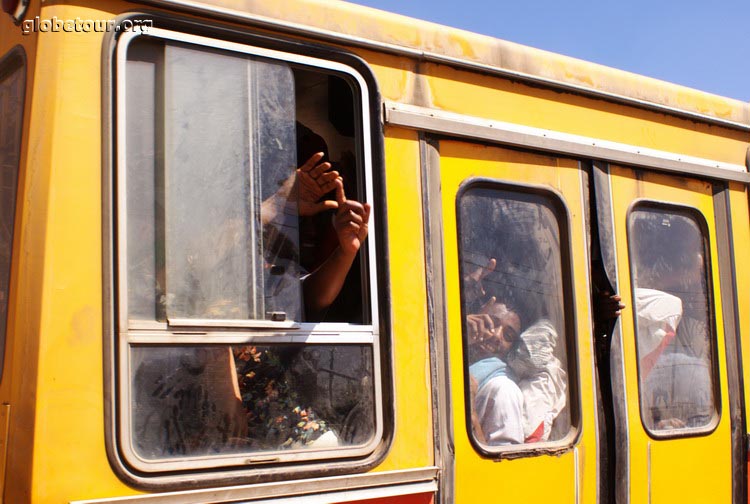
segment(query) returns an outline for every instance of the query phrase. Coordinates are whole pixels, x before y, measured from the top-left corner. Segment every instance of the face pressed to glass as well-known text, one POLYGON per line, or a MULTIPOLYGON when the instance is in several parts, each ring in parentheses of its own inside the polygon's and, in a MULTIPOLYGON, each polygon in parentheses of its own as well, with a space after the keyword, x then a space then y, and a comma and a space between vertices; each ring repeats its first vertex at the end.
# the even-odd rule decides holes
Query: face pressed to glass
POLYGON ((484 184, 467 190, 459 196, 459 244, 466 375, 469 389, 468 406, 472 436, 483 446, 517 445, 563 439, 571 430, 567 369, 567 354, 564 335, 563 280, 560 225, 554 204, 547 197, 536 194, 497 189, 484 184))
POLYGON ((505 304, 494 302, 491 306, 484 308, 485 313, 468 316, 469 324, 476 330, 470 330, 470 344, 477 358, 484 356, 497 356, 504 359, 518 338, 521 330, 521 324, 519 316, 514 312, 507 308, 505 304))

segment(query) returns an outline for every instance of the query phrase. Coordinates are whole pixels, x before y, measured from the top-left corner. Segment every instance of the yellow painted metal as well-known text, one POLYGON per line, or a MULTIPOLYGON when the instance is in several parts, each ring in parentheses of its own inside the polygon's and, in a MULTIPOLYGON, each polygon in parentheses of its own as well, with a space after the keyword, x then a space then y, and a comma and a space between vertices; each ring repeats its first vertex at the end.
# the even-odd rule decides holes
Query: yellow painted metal
MULTIPOLYGON (((419 149, 416 133, 408 130, 388 129, 386 144, 386 177, 391 293, 392 338, 396 394, 394 407, 396 412, 394 442, 387 457, 377 470, 403 469, 433 464, 431 389, 426 303, 426 290, 421 199, 421 183, 419 149)), ((378 198, 373 204, 383 204, 384 199, 378 198)))
POLYGON ((620 319, 622 324, 630 441, 631 502, 669 503, 674 502, 729 502, 731 498, 731 436, 724 339, 712 193, 712 184, 697 180, 639 171, 613 166, 611 170, 612 200, 619 272, 620 295, 627 307, 620 319), (705 218, 708 224, 714 297, 714 312, 717 341, 716 351, 719 364, 720 403, 723 409, 717 428, 709 435, 678 439, 653 439, 646 433, 641 420, 638 395, 639 386, 638 381, 632 291, 627 243, 627 211, 632 203, 640 198, 682 205, 697 209, 705 218))
MULTIPOLYGON (((105 452, 102 328, 101 155, 101 69, 102 33, 55 33, 22 35, 4 14, 0 18, 0 53, 21 43, 28 59, 26 116, 23 141, 5 371, 0 387, 0 402, 14 404, 9 426, 5 501, 42 503, 137 494, 113 473, 105 452)), ((569 501, 596 502, 596 450, 593 376, 586 249, 579 172, 573 160, 450 141, 441 142, 449 321, 452 355, 461 351, 455 226, 455 190, 463 179, 475 175, 546 185, 562 194, 570 211, 578 336, 582 429, 576 449, 557 457, 541 456, 497 463, 479 457, 468 442, 463 415, 455 415, 458 502, 473 503, 502 498, 529 501, 569 501)), ((744 158, 750 134, 607 102, 355 47, 344 47, 362 56, 373 70, 385 99, 739 164, 744 158)), ((388 214, 392 336, 396 419, 393 445, 378 471, 436 465, 434 461, 418 143, 416 132, 386 127, 386 195, 376 195, 375 205, 387 200, 388 214)), ((573 82, 590 80, 591 88, 637 94, 643 83, 654 100, 722 118, 745 121, 747 105, 497 41, 421 23, 418 30, 402 18, 340 3, 313 1, 264 2, 238 0, 221 3, 224 7, 393 43, 491 63, 490 53, 500 46, 510 67, 573 82), (576 70, 567 77, 559 77, 566 63, 576 70)), ((642 430, 637 406, 634 345, 626 339, 626 366, 632 428, 633 502, 646 502, 649 494, 647 449, 650 442, 653 472, 651 494, 654 500, 721 502, 729 500, 728 416, 725 412, 715 433, 705 438, 666 442, 651 440, 642 430), (710 458, 712 464, 698 476, 689 461, 710 458), (694 481, 709 482, 696 490, 694 481)), ((621 240, 625 235, 624 208, 636 196, 690 202, 712 219, 710 189, 701 183, 655 175, 636 180, 629 169, 615 170, 616 233, 621 240)), ((116 1, 32 4, 29 17, 69 19, 109 19, 120 12, 142 10, 142 5, 116 1)), ((744 363, 750 362, 750 273, 747 261, 736 261, 744 363)), ((734 185, 731 198, 736 247, 740 258, 750 240, 747 189, 734 185)), ((451 368, 455 412, 463 411, 460 357, 451 368)), ((621 286, 628 306, 632 306, 626 269, 621 269, 621 286)), ((725 368, 721 366, 722 404, 728 405, 725 368)), ((624 333, 632 335, 633 321, 627 310, 623 320, 624 333)), ((623 244, 618 250, 619 265, 627 265, 627 251, 623 244)), ((745 365, 745 383, 750 383, 750 366, 745 365)), ((717 298, 717 326, 721 332, 720 309, 717 298)), ((718 274, 714 273, 714 292, 718 293, 718 274)), ((724 351, 720 332, 718 355, 724 351)))
POLYGON ((190 3, 195 6, 218 10, 223 14, 237 18, 251 18, 288 23, 292 25, 310 27, 317 31, 342 34, 355 40, 364 40, 387 46, 406 48, 416 54, 424 53, 441 55, 449 58, 476 63, 490 67, 585 89, 607 93, 727 120, 750 124, 750 106, 745 103, 592 63, 457 29, 347 3, 327 0, 299 0, 280 2, 267 2, 255 0, 204 0, 190 3))
MULTIPOLYGON (((21 265, 21 281, 37 288, 36 294, 27 293, 23 298, 29 310, 40 310, 36 316, 25 324, 37 324, 36 332, 23 331, 39 350, 37 360, 27 353, 22 379, 37 383, 30 396, 35 405, 30 425, 33 431, 25 447, 25 462, 19 460, 12 445, 11 479, 17 471, 31 470, 31 485, 8 490, 13 502, 63 502, 71 499, 134 493, 112 473, 105 453, 102 327, 101 162, 101 59, 102 33, 79 33, 51 32, 38 34, 37 63, 29 128, 30 141, 26 192, 20 200, 24 201, 22 244, 26 265, 21 265)), ((112 15, 101 10, 63 5, 53 5, 42 8, 42 19, 108 19, 112 15)), ((29 410, 28 399, 21 398, 22 409, 29 410)))
POLYGON ((589 302, 588 258, 586 254, 585 230, 580 173, 576 161, 458 142, 444 141, 440 143, 440 160, 444 229, 446 281, 451 384, 456 460, 456 503, 489 502, 501 495, 504 501, 548 502, 574 502, 578 492, 582 502, 594 502, 596 495, 596 448, 592 364, 592 345, 589 302), (542 455, 498 462, 481 457, 470 444, 465 418, 463 371, 462 328, 460 304, 456 215, 456 192, 461 184, 472 177, 482 177, 549 188, 561 195, 569 212, 572 246, 575 251, 572 264, 576 302, 576 319, 579 377, 569 377, 580 384, 582 417, 580 438, 576 446, 578 458, 572 449, 559 456, 542 455))
MULTIPOLYGON (((44 191, 43 182, 32 187, 32 176, 26 168, 30 160, 29 147, 33 140, 28 127, 35 74, 37 37, 33 35, 24 36, 8 15, 2 14, 0 18, 0 57, 4 56, 14 48, 21 48, 26 58, 26 85, 22 141, 18 182, 17 209, 15 217, 15 241, 13 251, 3 373, 0 383, 0 403, 14 404, 14 415, 5 419, 9 424, 9 432, 5 439, 7 454, 2 478, 10 483, 0 495, 7 502, 23 502, 30 488, 32 458, 30 447, 33 441, 35 399, 37 338, 40 304, 41 272, 39 265, 39 237, 29 225, 38 222, 35 208, 46 205, 46 197, 34 202, 27 201, 33 190, 44 191)), ((29 7, 29 16, 38 15, 39 5, 35 4, 29 7)))

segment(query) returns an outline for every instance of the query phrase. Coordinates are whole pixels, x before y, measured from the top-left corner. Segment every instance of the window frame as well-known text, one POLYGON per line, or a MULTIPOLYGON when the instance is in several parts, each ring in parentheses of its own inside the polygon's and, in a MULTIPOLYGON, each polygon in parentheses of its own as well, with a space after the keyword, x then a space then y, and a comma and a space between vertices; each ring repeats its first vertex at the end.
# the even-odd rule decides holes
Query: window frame
POLYGON ((666 201, 643 198, 639 198, 631 203, 626 214, 626 229, 629 278, 631 290, 633 330, 636 355, 639 415, 644 430, 651 439, 662 440, 708 436, 716 430, 720 423, 722 415, 721 386, 718 356, 718 333, 716 324, 713 282, 710 229, 703 213, 697 207, 666 201), (634 260, 636 253, 634 246, 634 235, 631 228, 633 213, 645 209, 654 209, 682 216, 692 220, 700 230, 703 245, 708 318, 707 327, 710 331, 708 342, 711 346, 710 365, 715 409, 710 422, 703 427, 653 430, 648 427, 644 417, 642 368, 639 342, 637 313, 635 308, 636 286, 634 275, 634 260))
POLYGON ((455 196, 456 226, 456 241, 458 262, 461 327, 463 376, 464 384, 464 413, 467 436, 473 447, 481 456, 498 460, 531 457, 546 454, 560 454, 573 448, 579 441, 582 431, 582 415, 576 303, 573 288, 574 283, 573 246, 570 229, 571 218, 569 210, 562 195, 551 187, 483 177, 471 177, 462 182, 455 196), (471 418, 470 383, 468 359, 468 344, 466 336, 466 306, 463 285, 464 272, 462 267, 464 255, 460 242, 462 222, 460 205, 462 197, 471 189, 489 189, 539 198, 546 203, 557 219, 560 243, 559 253, 560 257, 562 288, 562 311, 564 315, 566 367, 570 417, 570 428, 567 434, 558 440, 514 445, 499 445, 495 446, 482 443, 473 435, 471 418))
POLYGON ((7 268, 8 279, 7 292, 7 297, 4 302, 6 313, 5 319, 0 321, 2 325, 2 333, 0 333, 0 383, 4 375, 8 336, 10 326, 11 290, 14 284, 13 280, 14 244, 16 237, 16 221, 18 209, 18 197, 21 191, 21 171, 23 152, 23 144, 25 124, 27 72, 27 59, 25 49, 20 45, 16 45, 0 57, 0 81, 10 77, 17 71, 21 72, 20 114, 19 123, 20 129, 17 133, 18 145, 18 162, 15 168, 15 191, 13 195, 13 206, 9 218, 10 226, 10 253, 7 268))
MULTIPOLYGON (((312 471, 347 473, 372 467, 384 456, 391 441, 393 412, 388 400, 392 392, 388 334, 387 279, 388 268, 384 245, 384 231, 377 225, 385 216, 385 198, 375 201, 375 195, 382 186, 382 130, 378 130, 380 100, 376 81, 363 61, 348 53, 324 47, 276 39, 217 28, 203 30, 172 18, 157 19, 167 28, 150 28, 147 32, 117 31, 110 38, 111 52, 103 56, 111 68, 109 99, 112 134, 111 141, 104 127, 105 149, 110 145, 112 174, 103 176, 105 244, 108 230, 113 261, 104 259, 105 271, 110 271, 111 277, 105 280, 105 299, 111 302, 109 318, 105 313, 105 331, 108 324, 114 340, 104 345, 111 357, 107 373, 110 393, 114 399, 107 414, 108 453, 121 476, 141 486, 162 488, 172 486, 177 479, 166 474, 188 471, 235 470, 239 468, 262 479, 278 479, 278 474, 308 474, 312 471), (146 321, 134 323, 127 321, 127 223, 125 171, 127 157, 125 86, 128 45, 141 36, 194 45, 199 48, 272 59, 314 71, 342 76, 352 83, 359 134, 355 140, 359 155, 358 185, 363 188, 364 201, 375 203, 370 218, 370 232, 360 259, 366 268, 367 286, 363 302, 369 309, 369 324, 296 322, 191 320, 189 326, 146 321), (176 459, 142 460, 131 446, 130 425, 130 390, 131 386, 130 351, 132 346, 177 344, 187 346, 195 344, 226 345, 285 343, 347 345, 368 345, 372 353, 375 432, 372 439, 363 445, 292 452, 282 451, 187 457, 176 459), (269 458, 278 469, 268 469, 269 458), (110 214, 112 223, 105 221, 110 214)), ((226 479, 213 474, 205 474, 202 479, 226 479)), ((144 15, 122 16, 119 21, 137 18, 144 15)))

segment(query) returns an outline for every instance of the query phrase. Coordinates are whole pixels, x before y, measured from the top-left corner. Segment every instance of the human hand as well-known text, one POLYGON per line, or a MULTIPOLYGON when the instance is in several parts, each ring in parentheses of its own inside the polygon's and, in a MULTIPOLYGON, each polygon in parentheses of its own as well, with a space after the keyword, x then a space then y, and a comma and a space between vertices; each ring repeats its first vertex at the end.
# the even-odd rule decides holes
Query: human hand
POLYGON ((296 177, 298 184, 298 211, 300 216, 311 216, 326 210, 338 208, 338 203, 333 200, 319 201, 321 197, 328 193, 336 188, 336 182, 340 174, 336 171, 329 171, 332 165, 328 162, 318 163, 324 156, 323 151, 314 154, 300 167, 296 171, 296 177))
POLYGON ((464 277, 465 284, 465 297, 467 302, 471 303, 482 298, 487 294, 482 283, 485 277, 486 277, 495 270, 497 263, 496 258, 490 258, 486 266, 481 266, 472 271, 464 277))
POLYGON ((621 297, 616 294, 612 295, 609 291, 604 291, 597 295, 594 300, 594 307, 596 320, 603 322, 615 319, 621 315, 621 311, 626 307, 621 301, 621 297))
POLYGON ((478 314, 467 314, 467 321, 469 340, 470 343, 479 343, 494 336, 495 326, 492 318, 489 314, 497 299, 493 296, 481 308, 478 314))
POLYGON ((334 218, 333 223, 339 242, 340 248, 345 254, 355 255, 360 248, 368 233, 368 224, 371 208, 368 203, 363 204, 354 200, 347 200, 344 192, 343 181, 340 177, 334 181, 336 188, 336 203, 338 209, 334 218))

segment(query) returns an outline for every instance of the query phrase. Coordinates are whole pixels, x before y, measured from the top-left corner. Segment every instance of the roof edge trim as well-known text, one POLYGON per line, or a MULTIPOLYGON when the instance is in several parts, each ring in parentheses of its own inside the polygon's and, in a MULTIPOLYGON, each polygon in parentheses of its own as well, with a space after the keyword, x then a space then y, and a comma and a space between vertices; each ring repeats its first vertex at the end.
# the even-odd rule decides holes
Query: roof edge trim
MULTIPOLYGON (((134 2, 192 14, 208 16, 218 19, 315 39, 328 42, 353 46, 450 66, 456 68, 485 73, 558 90, 662 113, 686 119, 715 125, 737 130, 750 132, 750 120, 746 123, 714 116, 642 99, 519 71, 468 59, 450 56, 443 54, 339 32, 323 28, 275 18, 259 14, 221 7, 192 0, 133 0, 134 2)), ((635 75, 625 71, 608 69, 626 76, 635 75)), ((683 87, 664 81, 665 86, 683 87)), ((572 61, 583 61, 557 55, 572 61)), ((540 53, 553 54, 547 51, 535 50, 540 53)), ((690 90, 709 96, 710 94, 694 90, 690 90)), ((592 66, 607 68, 591 62, 592 66)), ((394 18, 407 18, 393 14, 394 18)), ((431 23, 422 22, 430 26, 438 26, 431 23)), ((746 106, 744 102, 736 102, 746 106)), ((655 80, 646 77, 642 79, 655 80)))

